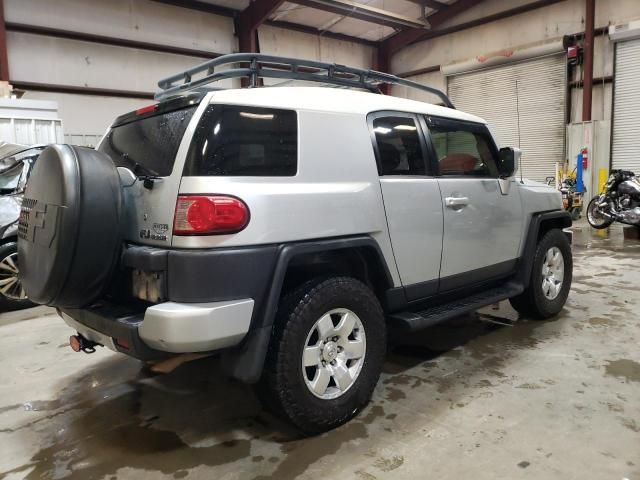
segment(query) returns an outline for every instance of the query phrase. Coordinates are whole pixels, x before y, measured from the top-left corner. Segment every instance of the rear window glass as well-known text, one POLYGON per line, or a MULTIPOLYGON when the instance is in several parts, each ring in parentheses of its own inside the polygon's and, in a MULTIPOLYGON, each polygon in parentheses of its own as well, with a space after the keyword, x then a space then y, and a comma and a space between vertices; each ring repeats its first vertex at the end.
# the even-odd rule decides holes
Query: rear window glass
POLYGON ((196 130, 190 149, 184 171, 184 176, 294 176, 297 171, 297 112, 286 110, 224 105, 210 105, 206 110, 196 130))
POLYGON ((117 166, 127 167, 139 175, 150 175, 167 176, 171 174, 177 152, 184 133, 196 107, 192 106, 182 109, 144 118, 112 128, 100 145, 99 150, 109 155, 117 166))

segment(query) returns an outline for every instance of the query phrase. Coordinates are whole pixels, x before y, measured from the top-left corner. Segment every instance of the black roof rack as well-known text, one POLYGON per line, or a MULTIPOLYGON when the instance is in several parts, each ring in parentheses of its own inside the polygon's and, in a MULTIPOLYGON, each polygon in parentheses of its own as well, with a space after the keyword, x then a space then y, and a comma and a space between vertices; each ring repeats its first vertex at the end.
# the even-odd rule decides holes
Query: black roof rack
POLYGON ((158 82, 160 90, 154 97, 160 100, 225 79, 238 78, 246 78, 249 82, 249 87, 259 87, 259 78, 269 78, 308 81, 344 87, 365 89, 375 93, 380 93, 379 85, 384 84, 395 84, 417 89, 433 94, 440 98, 447 107, 455 108, 447 95, 438 89, 389 74, 376 71, 356 68, 336 64, 251 53, 237 53, 224 55, 208 61, 177 74, 163 79, 158 82), (224 69, 216 68, 223 66, 231 67, 224 69))

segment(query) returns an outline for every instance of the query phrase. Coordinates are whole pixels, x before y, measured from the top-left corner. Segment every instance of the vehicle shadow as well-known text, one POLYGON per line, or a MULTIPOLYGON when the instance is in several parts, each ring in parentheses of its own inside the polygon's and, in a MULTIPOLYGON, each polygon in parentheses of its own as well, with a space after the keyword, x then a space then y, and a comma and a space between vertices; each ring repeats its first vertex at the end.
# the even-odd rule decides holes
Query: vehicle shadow
MULTIPOLYGON (((23 472, 27 479, 56 477, 74 479, 99 478, 117 474, 118 470, 126 467, 150 470, 180 478, 188 474, 188 470, 198 466, 217 467, 216 476, 220 476, 237 461, 243 460, 252 472, 247 478, 295 478, 316 461, 339 450, 341 445, 352 440, 369 438, 374 443, 377 437, 371 430, 392 429, 395 416, 393 403, 405 399, 416 386, 424 385, 428 394, 436 395, 449 389, 447 401, 456 402, 453 387, 457 381, 473 381, 474 371, 483 375, 505 359, 498 346, 505 338, 494 338, 507 329, 507 338, 516 338, 506 318, 494 322, 490 313, 485 315, 471 314, 415 334, 392 337, 382 377, 370 406, 347 425, 321 436, 306 438, 262 409, 251 388, 222 376, 214 359, 204 359, 186 364, 169 374, 153 376, 136 361, 123 356, 113 356, 72 378, 60 390, 53 402, 33 402, 34 409, 46 412, 37 428, 45 430, 47 441, 28 463, 12 472, 23 472), (443 360, 456 363, 456 375, 445 376, 434 369, 434 364, 443 360), (462 361, 460 346, 474 344, 469 355, 484 360, 476 362, 462 361), (271 477, 258 477, 269 472, 271 477)), ((436 416, 438 409, 447 407, 433 402, 421 392, 419 398, 421 408, 436 416)), ((523 336, 531 335, 533 325, 525 322, 523 336)))

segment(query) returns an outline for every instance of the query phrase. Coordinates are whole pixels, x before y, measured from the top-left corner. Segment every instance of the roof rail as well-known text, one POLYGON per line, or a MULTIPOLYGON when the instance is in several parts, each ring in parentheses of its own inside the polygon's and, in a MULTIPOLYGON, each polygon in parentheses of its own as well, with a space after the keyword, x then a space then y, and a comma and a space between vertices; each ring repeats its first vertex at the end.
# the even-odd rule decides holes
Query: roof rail
POLYGON ((447 95, 438 89, 389 74, 376 71, 349 67, 336 64, 253 53, 237 53, 224 55, 208 61, 177 74, 161 79, 158 83, 160 90, 154 97, 159 100, 226 79, 237 78, 245 78, 249 80, 249 87, 259 87, 258 78, 270 78, 307 81, 345 87, 365 89, 375 93, 380 93, 379 85, 384 84, 403 85, 433 94, 440 98, 447 107, 455 108, 447 95), (218 68, 223 66, 231 67, 226 69, 218 68))

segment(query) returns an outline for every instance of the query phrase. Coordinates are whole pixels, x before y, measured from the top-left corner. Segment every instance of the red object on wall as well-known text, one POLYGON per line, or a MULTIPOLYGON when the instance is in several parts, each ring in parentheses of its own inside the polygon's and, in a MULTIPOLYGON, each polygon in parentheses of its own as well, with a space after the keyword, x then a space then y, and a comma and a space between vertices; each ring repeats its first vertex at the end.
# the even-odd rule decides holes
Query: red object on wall
POLYGON ((587 148, 583 148, 581 151, 582 155, 582 167, 583 169, 587 169, 588 167, 588 150, 587 148))

